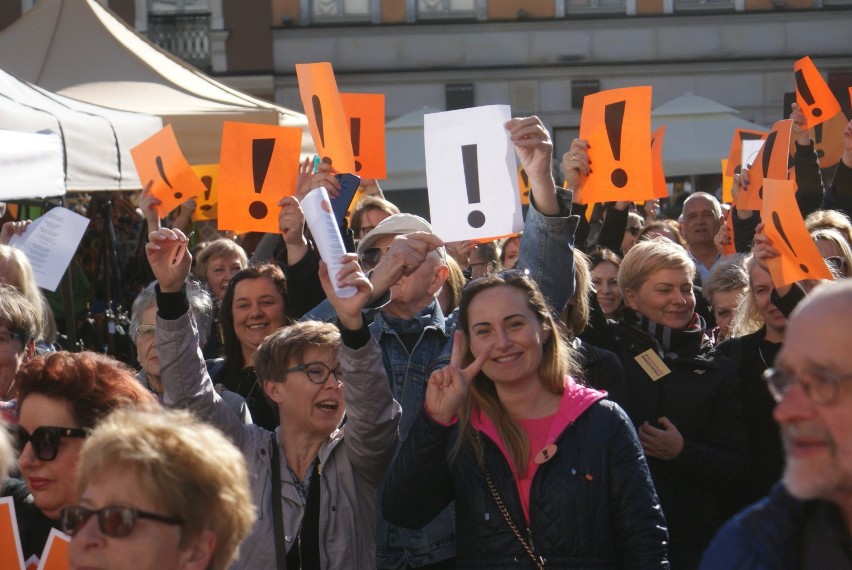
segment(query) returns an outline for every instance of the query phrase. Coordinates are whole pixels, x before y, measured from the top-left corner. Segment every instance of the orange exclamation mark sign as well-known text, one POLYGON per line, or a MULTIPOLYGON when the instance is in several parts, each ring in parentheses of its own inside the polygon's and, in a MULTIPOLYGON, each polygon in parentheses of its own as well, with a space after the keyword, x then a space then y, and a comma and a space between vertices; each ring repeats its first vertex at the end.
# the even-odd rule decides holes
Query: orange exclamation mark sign
MULTIPOLYGON (((254 192, 257 194, 261 193, 271 160, 275 144, 275 138, 268 138, 266 139, 254 139, 252 142, 252 164, 254 188, 254 192)), ((252 217, 258 220, 264 219, 268 213, 268 209, 265 203, 255 199, 249 206, 249 212, 252 217)))
POLYGON ((352 144, 353 154, 355 158, 355 172, 360 172, 362 168, 361 162, 357 160, 360 154, 361 126, 361 119, 357 117, 352 117, 350 120, 350 133, 352 144))
MULTIPOLYGON (((772 221, 777 232, 784 241, 792 253, 796 256, 797 260, 799 259, 798 254, 796 253, 790 240, 787 236, 782 226, 780 217, 777 211, 772 211, 772 221)), ((799 268, 805 273, 809 273, 810 271, 806 265, 800 261, 799 264, 799 268)))
MULTIPOLYGON (((170 189, 174 189, 168 178, 166 174, 162 156, 157 155, 155 159, 155 163, 158 171, 162 179, 170 189)), ((174 197, 178 200, 182 198, 182 192, 178 191, 174 193, 174 197)))
MULTIPOLYGON (((321 101, 317 95, 312 95, 312 104, 316 123, 321 145, 325 149, 325 138, 323 118, 321 101)), ((328 164, 332 163, 331 157, 323 156, 322 161, 328 164)))
POLYGON ((815 100, 805 79, 803 69, 799 69, 795 71, 795 80, 798 93, 806 104, 812 116, 818 118, 822 116, 823 112, 820 107, 814 107, 815 103, 815 100))
MULTIPOLYGON (((606 105, 604 113, 605 126, 613 156, 616 162, 621 162, 622 133, 624 117, 626 105, 626 101, 620 101, 618 102, 606 105)), ((623 188, 627 185, 628 179, 627 172, 621 168, 615 168, 611 174, 611 182, 617 188, 623 188)))
MULTIPOLYGON (((468 203, 471 204, 476 204, 480 203, 480 188, 478 166, 478 153, 476 144, 470 144, 461 146, 465 181, 468 203)), ((470 226, 474 228, 481 228, 485 223, 485 217, 484 213, 478 210, 474 210, 469 213, 467 220, 470 226)))

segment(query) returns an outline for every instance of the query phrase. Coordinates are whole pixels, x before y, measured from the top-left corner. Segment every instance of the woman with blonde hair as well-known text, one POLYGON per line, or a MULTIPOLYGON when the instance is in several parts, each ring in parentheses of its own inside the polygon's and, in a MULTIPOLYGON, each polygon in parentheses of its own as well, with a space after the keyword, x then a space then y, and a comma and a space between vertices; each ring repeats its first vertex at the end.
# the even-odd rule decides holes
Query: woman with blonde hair
POLYGON ((114 570, 226 570, 237 557, 240 545, 256 519, 250 491, 248 471, 242 453, 216 428, 198 419, 187 411, 162 410, 155 412, 123 410, 114 413, 98 424, 81 450, 76 473, 76 494, 78 503, 63 508, 61 520, 63 531, 72 536, 69 552, 70 568, 108 567, 114 570))
POLYGON ((56 325, 52 311, 46 299, 37 285, 31 263, 23 251, 11 246, 0 244, 0 281, 20 290, 33 306, 39 330, 36 343, 41 345, 41 348, 48 348, 57 339, 57 332, 56 325))
POLYGON ((605 395, 575 381, 578 370, 572 350, 560 332, 536 284, 520 271, 489 274, 470 283, 463 294, 449 367, 437 370, 429 379, 425 403, 390 472, 381 503, 386 519, 405 528, 420 528, 455 499, 458 568, 549 567, 666 568, 666 526, 634 428, 619 406, 605 399, 605 395))

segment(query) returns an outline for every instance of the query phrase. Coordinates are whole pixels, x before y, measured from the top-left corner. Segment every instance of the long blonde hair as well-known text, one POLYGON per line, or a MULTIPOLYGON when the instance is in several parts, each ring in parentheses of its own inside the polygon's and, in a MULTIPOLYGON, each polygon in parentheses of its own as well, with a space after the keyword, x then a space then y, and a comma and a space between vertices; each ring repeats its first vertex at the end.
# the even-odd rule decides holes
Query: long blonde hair
MULTIPOLYGON (((508 286, 520 290, 527 300, 528 306, 536 316, 541 326, 551 332, 543 345, 542 359, 539 366, 539 377, 545 389, 554 394, 563 394, 566 374, 577 376, 580 369, 573 349, 560 331, 543 296, 534 282, 521 271, 512 270, 501 273, 489 274, 473 281, 465 288, 459 308, 458 327, 461 332, 462 366, 468 366, 475 358, 470 349, 469 337, 470 333, 469 311, 472 300, 481 292, 499 286, 508 286)), ((481 371, 470 385, 467 396, 459 412, 459 435, 451 452, 451 459, 456 456, 465 440, 472 442, 475 435, 471 420, 473 410, 477 409, 486 414, 494 424, 517 472, 523 472, 529 458, 529 442, 524 431, 509 415, 500 401, 493 381, 481 371)))

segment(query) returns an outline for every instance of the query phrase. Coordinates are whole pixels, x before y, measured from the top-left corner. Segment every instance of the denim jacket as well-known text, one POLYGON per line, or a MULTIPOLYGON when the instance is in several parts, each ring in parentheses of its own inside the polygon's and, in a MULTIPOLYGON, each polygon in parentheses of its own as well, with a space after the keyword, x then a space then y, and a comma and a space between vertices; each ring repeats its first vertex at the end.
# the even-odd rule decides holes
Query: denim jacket
MULTIPOLYGON (((432 372, 449 364, 457 312, 445 318, 437 302, 433 301, 418 315, 425 323, 410 353, 388 318, 381 312, 377 312, 369 328, 382 350, 382 357, 395 399, 401 404, 403 411, 400 427, 400 442, 404 441, 424 403, 426 386, 432 372)), ((573 239, 579 216, 570 216, 571 193, 557 188, 557 197, 561 210, 559 216, 546 216, 537 211, 532 200, 527 216, 519 251, 518 268, 528 270, 555 312, 559 313, 574 293, 573 239)), ((405 529, 391 525, 378 512, 376 541, 377 549, 377 568, 388 570, 436 563, 455 556, 455 514, 451 505, 420 530, 405 529)), ((327 300, 302 318, 325 320, 334 317, 327 300)))

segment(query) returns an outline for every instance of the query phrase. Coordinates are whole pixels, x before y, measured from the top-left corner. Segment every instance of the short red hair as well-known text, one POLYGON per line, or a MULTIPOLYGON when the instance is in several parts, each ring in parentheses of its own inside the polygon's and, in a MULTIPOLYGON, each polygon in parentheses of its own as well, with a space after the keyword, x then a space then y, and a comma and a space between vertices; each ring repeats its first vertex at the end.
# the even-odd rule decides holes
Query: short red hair
POLYGON ((89 351, 74 353, 59 351, 37 357, 23 365, 16 378, 19 410, 30 394, 40 394, 47 397, 68 402, 75 420, 81 428, 93 428, 98 421, 116 409, 126 407, 139 407, 156 408, 158 404, 156 397, 139 382, 130 368, 112 357, 89 351))

